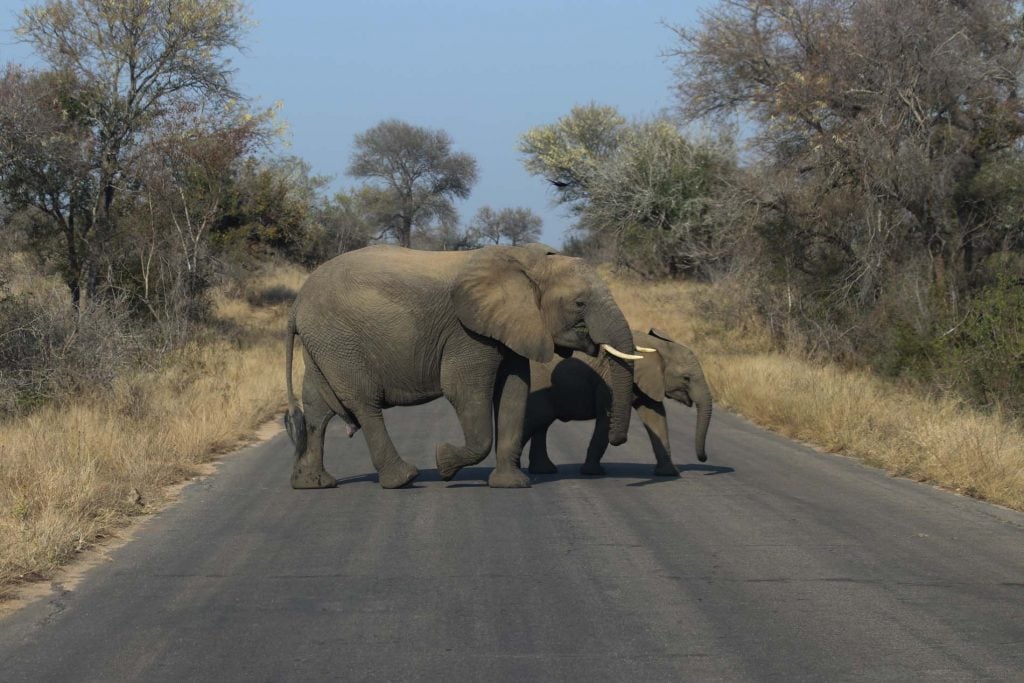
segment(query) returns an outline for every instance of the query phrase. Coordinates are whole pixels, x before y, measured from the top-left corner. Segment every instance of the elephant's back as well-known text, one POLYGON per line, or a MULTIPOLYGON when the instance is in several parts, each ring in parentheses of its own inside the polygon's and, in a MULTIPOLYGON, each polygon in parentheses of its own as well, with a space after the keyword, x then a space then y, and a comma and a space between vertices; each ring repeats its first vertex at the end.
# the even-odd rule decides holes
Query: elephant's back
POLYGON ((439 307, 448 306, 446 294, 462 260, 444 252, 424 252, 387 245, 378 245, 342 254, 324 263, 311 273, 297 295, 295 304, 297 319, 319 315, 328 311, 347 311, 351 314, 387 318, 400 310, 409 312, 416 317, 417 312, 436 315, 439 307))
POLYGON ((389 245, 374 245, 339 255, 325 262, 312 272, 303 287, 325 287, 378 286, 390 284, 400 284, 406 287, 415 287, 419 284, 449 282, 453 279, 459 267, 467 259, 466 252, 426 252, 389 245))

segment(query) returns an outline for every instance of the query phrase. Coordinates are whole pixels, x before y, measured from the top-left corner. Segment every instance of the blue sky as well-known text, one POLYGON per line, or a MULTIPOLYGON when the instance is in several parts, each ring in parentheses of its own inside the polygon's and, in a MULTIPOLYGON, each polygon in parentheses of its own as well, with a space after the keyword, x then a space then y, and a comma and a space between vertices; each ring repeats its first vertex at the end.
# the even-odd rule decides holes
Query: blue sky
MULTIPOLYGON (((592 101, 615 106, 627 117, 648 116, 673 107, 671 66, 659 54, 674 45, 674 34, 659 23, 693 25, 699 6, 708 6, 713 0, 596 0, 492 2, 461 0, 393 0, 291 1, 254 0, 248 3, 257 23, 244 54, 233 56, 240 90, 260 104, 283 103, 282 116, 289 126, 287 153, 304 157, 317 173, 334 176, 333 188, 347 187, 353 181, 344 175, 354 135, 389 117, 448 131, 458 149, 476 157, 481 175, 469 199, 458 206, 464 224, 480 206, 528 206, 544 218, 544 241, 558 246, 571 221, 562 208, 552 206, 552 195, 543 180, 525 173, 516 147, 519 136, 534 125, 552 123, 576 105, 592 101)), ((24 1, 0 0, 0 61, 29 61, 28 49, 13 42, 12 27, 24 1)))

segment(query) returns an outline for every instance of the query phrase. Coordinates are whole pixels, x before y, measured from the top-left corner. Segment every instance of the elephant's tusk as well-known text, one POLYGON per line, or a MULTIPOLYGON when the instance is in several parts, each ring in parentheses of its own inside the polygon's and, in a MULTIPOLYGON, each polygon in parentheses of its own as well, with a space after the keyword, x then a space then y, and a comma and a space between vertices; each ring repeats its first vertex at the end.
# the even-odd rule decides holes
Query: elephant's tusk
POLYGON ((635 347, 636 351, 644 353, 653 353, 657 352, 657 350, 653 348, 636 346, 638 347, 635 347))
POLYGON ((640 360, 644 358, 641 355, 627 354, 620 351, 614 347, 608 344, 601 344, 601 348, 610 354, 618 358, 625 360, 640 360))

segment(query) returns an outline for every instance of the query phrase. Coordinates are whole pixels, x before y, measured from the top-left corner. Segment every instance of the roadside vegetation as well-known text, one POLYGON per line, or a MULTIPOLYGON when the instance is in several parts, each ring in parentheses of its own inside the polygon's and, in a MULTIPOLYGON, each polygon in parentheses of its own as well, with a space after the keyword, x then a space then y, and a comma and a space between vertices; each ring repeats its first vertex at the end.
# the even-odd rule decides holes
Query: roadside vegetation
MULTIPOLYGON (((1024 113, 1017 90, 1024 70, 1021 6, 1008 0, 732 0, 710 5, 697 26, 665 28, 679 106, 670 114, 634 121, 598 101, 580 104, 508 144, 575 220, 562 249, 603 264, 617 299, 634 326, 661 328, 699 353, 720 404, 780 432, 907 476, 1024 510, 1024 113)), ((381 242, 442 251, 533 241, 543 233, 541 219, 525 207, 486 206, 466 219, 457 210, 479 179, 476 161, 445 131, 388 119, 355 136, 344 189, 335 189, 302 158, 275 153, 284 129, 277 106, 258 110, 233 84, 229 56, 244 46, 251 17, 240 0, 39 0, 19 15, 16 34, 36 50, 40 68, 5 64, 0 74, 0 593, 22 580, 45 577, 80 550, 162 502, 164 487, 194 475, 216 454, 236 446, 282 407, 280 334, 287 306, 308 269, 340 253, 381 242)))
MULTIPOLYGON (((689 282, 653 282, 615 275, 608 277, 614 296, 634 328, 658 328, 693 349, 701 360, 719 406, 737 412, 756 423, 829 452, 854 456, 895 475, 936 484, 957 492, 1024 511, 1024 435, 1019 418, 1003 410, 980 411, 955 393, 927 393, 914 385, 881 377, 867 369, 811 359, 801 352, 777 350, 770 331, 752 310, 745 311, 714 285, 689 282)), ((715 450, 709 445, 709 455, 714 460, 715 450)))
MULTIPOLYGON (((86 384, 0 423, 0 595, 19 582, 47 577, 77 553, 124 526, 131 518, 159 508, 167 496, 165 487, 205 472, 202 465, 249 440, 257 427, 278 414, 283 404, 281 342, 286 306, 306 274, 302 268, 281 265, 254 274, 242 288, 219 287, 212 292, 207 326, 193 340, 159 356, 148 355, 146 364, 122 368, 107 381, 86 384)), ((31 279, 34 292, 30 298, 40 325, 59 318, 64 308, 57 279, 31 279)), ((77 376, 82 372, 77 356, 88 355, 90 347, 74 350, 68 371, 77 376)), ((117 365, 105 356, 89 362, 111 374, 117 365)), ((66 347, 74 348, 77 341, 64 339, 66 347)))

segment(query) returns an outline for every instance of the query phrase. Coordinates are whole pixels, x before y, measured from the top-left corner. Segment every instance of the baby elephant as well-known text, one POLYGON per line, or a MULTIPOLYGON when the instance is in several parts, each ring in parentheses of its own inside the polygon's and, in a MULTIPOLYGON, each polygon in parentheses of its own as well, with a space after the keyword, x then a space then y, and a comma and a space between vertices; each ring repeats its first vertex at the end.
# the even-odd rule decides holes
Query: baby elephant
MULTIPOLYGON (((529 469, 530 473, 552 473, 558 471, 548 456, 546 445, 547 430, 556 418, 562 421, 597 419, 581 473, 593 475, 605 474, 600 461, 608 445, 608 414, 612 399, 611 390, 606 380, 609 360, 603 352, 596 358, 579 355, 544 363, 531 362, 531 386, 523 439, 531 441, 529 469)), ((668 397, 697 408, 695 447, 698 460, 706 461, 705 443, 712 412, 712 397, 699 362, 689 349, 673 341, 663 333, 651 329, 648 334, 633 331, 635 347, 645 357, 634 364, 633 405, 648 433, 657 462, 655 474, 665 476, 680 476, 671 458, 664 398, 668 397)))

